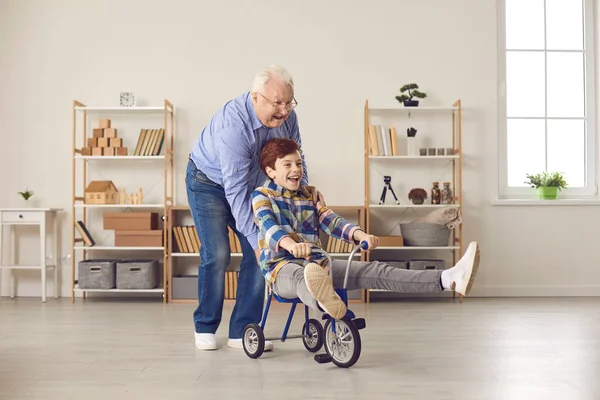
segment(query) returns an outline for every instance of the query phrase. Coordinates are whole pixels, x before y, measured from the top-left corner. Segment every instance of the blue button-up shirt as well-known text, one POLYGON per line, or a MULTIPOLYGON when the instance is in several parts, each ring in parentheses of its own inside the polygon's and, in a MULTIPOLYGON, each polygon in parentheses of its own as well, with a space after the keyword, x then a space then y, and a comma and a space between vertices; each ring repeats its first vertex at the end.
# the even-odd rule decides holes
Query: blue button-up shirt
MULTIPOLYGON (((248 240, 255 251, 258 246, 258 229, 254 222, 251 197, 252 190, 264 183, 267 177, 260 169, 259 157, 262 147, 267 140, 274 138, 290 138, 302 146, 296 113, 292 110, 285 122, 278 128, 266 128, 256 116, 250 93, 246 92, 238 97, 227 102, 212 118, 194 144, 191 154, 191 158, 197 167, 212 181, 222 186, 236 222, 236 227, 248 240)), ((304 156, 302 155, 304 174, 300 184, 308 184, 308 177, 304 156)))

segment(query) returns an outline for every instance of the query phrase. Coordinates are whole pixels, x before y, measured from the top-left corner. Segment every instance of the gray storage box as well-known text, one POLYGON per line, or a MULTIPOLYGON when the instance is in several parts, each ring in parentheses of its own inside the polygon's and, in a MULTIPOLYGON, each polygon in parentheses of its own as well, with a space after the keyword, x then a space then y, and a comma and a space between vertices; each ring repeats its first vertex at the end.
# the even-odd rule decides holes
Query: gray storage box
POLYGON ((126 260, 118 262, 116 266, 116 285, 117 289, 153 289, 157 287, 159 279, 158 278, 158 260, 144 259, 142 260, 126 260))
POLYGON ((403 269, 408 269, 408 265, 406 260, 377 260, 380 262, 388 264, 393 267, 403 269))
POLYGON ((444 270, 444 260, 436 260, 434 259, 430 260, 424 259, 419 260, 409 260, 408 264, 408 268, 412 270, 444 270))
POLYGON ((448 246, 450 238, 451 231, 447 226, 434 223, 401 223, 400 225, 401 233, 403 237, 405 246, 429 246, 433 247, 442 246, 448 246))
POLYGON ((192 299, 196 300, 198 291, 198 277, 194 275, 189 275, 185 276, 174 276, 172 279, 172 299, 192 299))
POLYGON ((78 284, 80 289, 114 289, 116 285, 116 264, 118 260, 110 259, 91 259, 78 262, 78 284))

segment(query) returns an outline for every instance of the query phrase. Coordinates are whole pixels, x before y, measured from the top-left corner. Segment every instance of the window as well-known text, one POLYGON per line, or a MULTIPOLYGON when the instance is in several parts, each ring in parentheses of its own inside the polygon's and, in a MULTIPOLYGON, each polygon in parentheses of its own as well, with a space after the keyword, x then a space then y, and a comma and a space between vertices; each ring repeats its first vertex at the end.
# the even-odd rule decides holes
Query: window
POLYGON ((535 192, 525 182, 527 174, 558 171, 563 173, 569 187, 561 193, 561 197, 579 198, 596 195, 595 145, 594 74, 593 13, 592 0, 501 0, 499 4, 499 133, 499 193, 502 198, 523 198, 535 196, 535 192))

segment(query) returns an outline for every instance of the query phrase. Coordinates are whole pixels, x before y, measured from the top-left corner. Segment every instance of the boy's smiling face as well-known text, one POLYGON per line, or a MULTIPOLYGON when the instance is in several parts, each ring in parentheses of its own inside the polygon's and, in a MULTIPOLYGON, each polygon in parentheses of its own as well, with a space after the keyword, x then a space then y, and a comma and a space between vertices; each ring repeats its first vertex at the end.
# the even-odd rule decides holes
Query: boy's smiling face
POLYGON ((274 169, 267 166, 266 169, 267 174, 276 184, 285 188, 291 191, 295 191, 299 189, 300 185, 300 181, 303 175, 302 160, 298 151, 289 154, 282 158, 277 158, 274 169))

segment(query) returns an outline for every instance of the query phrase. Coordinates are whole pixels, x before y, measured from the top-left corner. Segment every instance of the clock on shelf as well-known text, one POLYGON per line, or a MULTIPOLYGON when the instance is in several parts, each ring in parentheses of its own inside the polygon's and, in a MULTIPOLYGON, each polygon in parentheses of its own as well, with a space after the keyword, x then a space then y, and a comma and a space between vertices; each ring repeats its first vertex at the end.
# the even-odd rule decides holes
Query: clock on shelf
POLYGON ((133 107, 136 105, 134 93, 130 92, 121 92, 120 95, 120 106, 123 107, 133 107))

